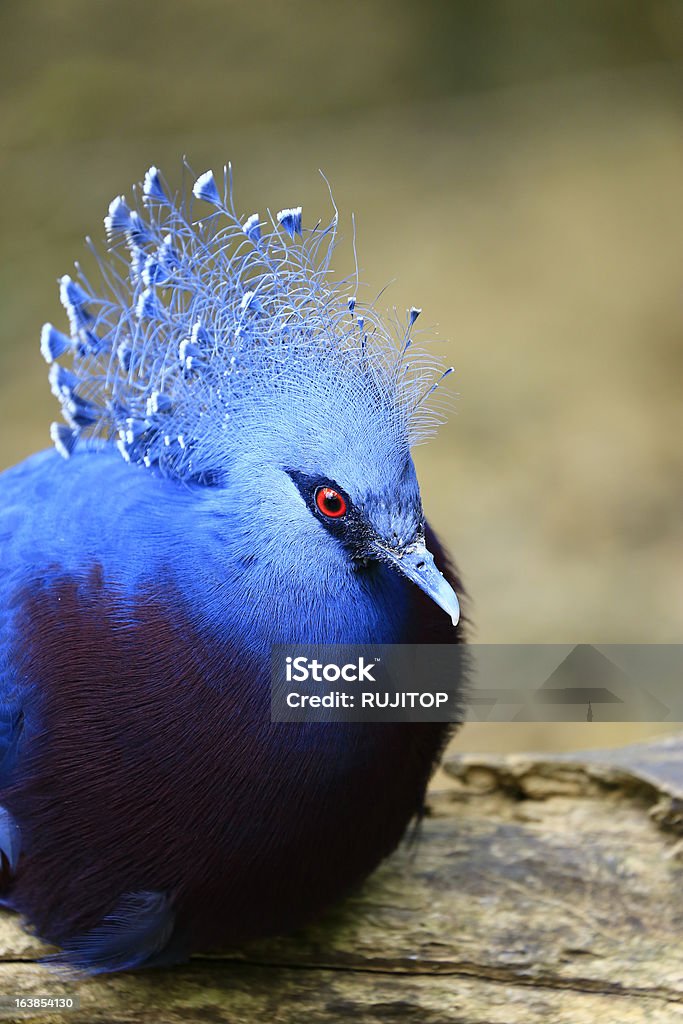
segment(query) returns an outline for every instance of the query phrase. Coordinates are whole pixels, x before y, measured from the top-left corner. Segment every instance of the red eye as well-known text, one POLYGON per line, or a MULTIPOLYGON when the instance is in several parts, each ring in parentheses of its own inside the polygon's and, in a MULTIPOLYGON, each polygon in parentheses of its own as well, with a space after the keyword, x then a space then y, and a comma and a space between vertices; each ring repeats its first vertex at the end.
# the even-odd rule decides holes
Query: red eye
POLYGON ((317 489, 315 493, 315 500, 317 507, 322 514, 330 518, 337 519, 343 516, 347 509, 346 501, 340 493, 332 488, 323 486, 317 489))

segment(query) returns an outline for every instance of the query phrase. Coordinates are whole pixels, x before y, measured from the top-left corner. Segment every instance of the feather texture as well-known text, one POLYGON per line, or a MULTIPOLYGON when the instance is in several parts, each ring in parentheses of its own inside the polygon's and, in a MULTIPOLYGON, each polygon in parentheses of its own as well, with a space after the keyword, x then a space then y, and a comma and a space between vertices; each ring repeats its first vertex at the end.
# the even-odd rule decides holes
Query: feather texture
POLYGON ((112 248, 98 257, 100 281, 92 284, 78 267, 77 280, 65 275, 60 281, 60 297, 70 325, 70 338, 46 323, 40 349, 52 365, 51 382, 72 435, 55 428, 52 437, 63 456, 72 452, 77 435, 115 440, 124 459, 156 466, 176 478, 210 482, 266 406, 298 401, 308 389, 337 404, 341 391, 363 397, 367 415, 392 423, 407 447, 426 437, 439 418, 438 409, 424 400, 438 382, 437 361, 409 344, 418 309, 409 309, 405 329, 393 333, 373 308, 357 302, 354 279, 334 283, 331 266, 337 229, 337 215, 327 227, 303 228, 301 207, 282 210, 276 215, 239 217, 234 205, 230 170, 226 169, 221 193, 210 170, 198 177, 189 196, 173 196, 155 167, 145 177, 140 201, 131 207, 122 195, 112 201, 104 224, 112 248), (68 373, 54 362, 69 358, 73 367, 68 373))

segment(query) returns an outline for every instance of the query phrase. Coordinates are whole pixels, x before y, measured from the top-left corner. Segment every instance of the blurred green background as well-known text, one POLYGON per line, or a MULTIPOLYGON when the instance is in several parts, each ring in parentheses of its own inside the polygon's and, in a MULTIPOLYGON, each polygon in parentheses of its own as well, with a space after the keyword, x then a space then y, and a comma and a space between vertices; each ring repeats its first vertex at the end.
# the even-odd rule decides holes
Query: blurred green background
MULTIPOLYGON (((477 641, 683 642, 683 217, 681 111, 683 4, 674 0, 433 2, 374 0, 342 3, 203 0, 89 2, 85 0, 6 0, 0 5, 1 253, 0 260, 0 469, 48 443, 48 424, 57 415, 37 346, 42 321, 62 322, 55 281, 80 256, 85 233, 100 241, 106 204, 157 162, 177 184, 183 153, 198 172, 233 160, 238 206, 245 212, 302 203, 308 226, 331 211, 319 168, 330 178, 342 218, 339 272, 351 270, 351 211, 357 215, 361 276, 373 292, 394 281, 382 300, 401 309, 413 303, 425 308, 420 324, 442 339, 436 347, 455 368, 456 412, 434 442, 416 452, 428 514, 457 558, 471 595, 477 641)), ((603 726, 469 727, 457 743, 460 748, 591 745, 642 735, 648 727, 603 726)))

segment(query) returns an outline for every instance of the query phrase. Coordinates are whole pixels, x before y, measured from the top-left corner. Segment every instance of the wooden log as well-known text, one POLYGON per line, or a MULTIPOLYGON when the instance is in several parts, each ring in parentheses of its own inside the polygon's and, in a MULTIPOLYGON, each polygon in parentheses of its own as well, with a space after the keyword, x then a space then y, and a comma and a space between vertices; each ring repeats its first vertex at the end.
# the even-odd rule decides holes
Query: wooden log
POLYGON ((82 1009, 68 1013, 0 1014, 2 1020, 98 1022, 228 1022, 232 1024, 331 1024, 351 1018, 364 1024, 535 1024, 579 1024, 683 1021, 683 735, 655 743, 575 755, 490 757, 466 755, 449 759, 430 790, 429 812, 417 837, 387 862, 359 892, 306 931, 215 956, 196 957, 186 967, 76 981, 54 975, 35 962, 41 948, 10 915, 0 915, 0 993, 30 996, 79 996, 82 1009))

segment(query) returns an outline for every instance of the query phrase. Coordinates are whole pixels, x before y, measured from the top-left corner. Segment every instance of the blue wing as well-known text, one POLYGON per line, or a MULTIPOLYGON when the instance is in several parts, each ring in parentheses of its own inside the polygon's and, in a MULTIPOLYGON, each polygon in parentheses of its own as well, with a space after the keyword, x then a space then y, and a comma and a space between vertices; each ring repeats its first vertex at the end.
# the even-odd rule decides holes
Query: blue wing
POLYGON ((76 497, 79 473, 86 476, 108 462, 106 456, 98 459, 87 453, 71 473, 65 472, 65 461, 52 449, 38 454, 0 475, 0 891, 5 890, 17 866, 21 847, 20 826, 3 803, 3 794, 16 772, 21 770, 21 759, 32 727, 29 694, 33 680, 24 678, 15 653, 20 639, 16 616, 22 593, 46 583, 51 570, 68 560, 74 565, 79 559, 79 532, 60 525, 60 518, 67 519, 78 514, 76 497))
MULTIPOLYGON (((20 753, 24 728, 24 707, 23 694, 10 659, 10 650, 13 638, 12 621, 12 595, 20 581, 20 555, 16 539, 23 531, 22 525, 28 510, 20 494, 21 483, 27 474, 26 463, 15 470, 0 477, 0 793, 9 782, 16 768, 20 753)), ((18 824, 7 808, 0 803, 0 889, 5 889, 16 869, 21 848, 21 838, 18 824)))
POLYGON ((33 457, 0 475, 0 794, 11 778, 20 757, 25 727, 25 701, 27 680, 21 679, 19 670, 13 662, 12 653, 17 638, 14 623, 18 594, 36 583, 42 567, 40 555, 44 530, 44 515, 50 504, 50 488, 49 473, 59 464, 53 452, 47 451, 33 457))
MULTIPOLYGON (((170 550, 163 534, 163 516, 154 518, 175 499, 180 512, 176 523, 181 522, 186 490, 140 467, 127 465, 116 451, 83 447, 66 461, 53 450, 42 452, 0 475, 0 895, 0 904, 11 908, 17 883, 21 884, 20 856, 23 845, 26 857, 31 857, 33 821, 24 821, 22 805, 15 791, 31 749, 32 736, 39 734, 40 680, 30 678, 30 663, 22 659, 23 628, 19 625, 26 594, 34 596, 61 574, 85 581, 95 566, 123 592, 134 589, 142 574, 153 574, 156 559, 170 550)), ((131 969, 158 958, 174 926, 169 897, 156 891, 123 894, 117 907, 89 932, 70 938, 56 962, 92 972, 131 969)), ((46 644, 59 643, 61 625, 58 618, 48 627, 54 632, 45 639, 46 644)))
POLYGON ((123 896, 112 913, 108 914, 99 924, 86 933, 65 942, 62 951, 44 958, 43 963, 65 967, 94 974, 136 969, 143 966, 152 966, 167 944, 173 930, 174 918, 169 896, 158 892, 146 891, 123 896))

